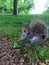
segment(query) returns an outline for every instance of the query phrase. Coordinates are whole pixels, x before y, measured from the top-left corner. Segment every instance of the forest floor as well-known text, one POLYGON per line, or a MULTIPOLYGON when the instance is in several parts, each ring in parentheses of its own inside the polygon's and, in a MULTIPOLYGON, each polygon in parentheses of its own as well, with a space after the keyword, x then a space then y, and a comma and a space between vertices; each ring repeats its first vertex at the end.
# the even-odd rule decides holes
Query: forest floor
MULTIPOLYGON (((29 58, 25 58, 22 53, 21 49, 18 49, 10 48, 11 41, 13 41, 8 37, 3 36, 5 35, 0 35, 0 65, 34 65, 34 64, 32 64, 29 58)), ((47 64, 43 64, 45 63, 43 61, 40 65, 45 65, 49 65, 49 59, 48 62, 46 61, 47 64)), ((37 65, 39 64, 37 64, 39 59, 37 59, 37 61, 36 59, 34 63, 35 63, 35 65, 37 65)), ((39 62, 40 64, 40 61, 39 62)))
POLYGON ((23 62, 23 65, 30 65, 30 63, 29 59, 24 58, 22 54, 20 49, 13 49, 9 47, 11 46, 9 46, 11 43, 11 39, 7 37, 1 35, 0 38, 0 65, 22 65, 23 62))

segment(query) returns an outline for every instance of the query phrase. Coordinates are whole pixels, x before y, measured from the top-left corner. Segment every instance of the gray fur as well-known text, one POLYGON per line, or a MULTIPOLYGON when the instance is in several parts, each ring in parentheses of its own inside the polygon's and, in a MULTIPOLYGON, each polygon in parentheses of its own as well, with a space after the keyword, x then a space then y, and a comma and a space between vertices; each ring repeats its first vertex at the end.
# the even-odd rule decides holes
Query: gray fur
MULTIPOLYGON (((31 42, 32 45, 36 44, 36 43, 41 43, 44 42, 47 39, 47 25, 40 20, 38 20, 36 22, 39 21, 40 22, 40 25, 39 26, 41 25, 41 28, 40 29, 41 31, 39 31, 39 29, 37 28, 37 31, 35 29, 33 29, 33 26, 35 27, 32 21, 30 24, 27 24, 27 23, 23 24, 23 26, 28 26, 28 30, 25 29, 25 32, 24 32, 24 28, 22 27, 22 35, 21 35, 20 40, 25 40, 26 38, 28 40, 31 42), (39 33, 37 33, 39 31, 39 33), (41 31, 43 31, 42 33, 41 31), (42 29, 44 29, 42 30, 42 29), (32 24, 31 23, 32 23, 32 24), (33 25, 32 24, 33 24, 33 25), (42 25, 41 24, 42 24, 42 25), (34 31, 33 31, 34 30, 34 31)), ((35 23, 35 24, 38 24, 38 23, 35 23)))

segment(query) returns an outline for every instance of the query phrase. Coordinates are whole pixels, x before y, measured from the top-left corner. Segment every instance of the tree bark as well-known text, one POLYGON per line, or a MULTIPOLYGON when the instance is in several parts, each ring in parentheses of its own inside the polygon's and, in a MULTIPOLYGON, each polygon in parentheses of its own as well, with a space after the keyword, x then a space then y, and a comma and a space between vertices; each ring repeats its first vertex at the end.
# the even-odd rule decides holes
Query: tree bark
POLYGON ((14 6, 13 4, 14 9, 13 14, 16 15, 17 15, 17 0, 14 0, 14 4, 13 2, 14 6))

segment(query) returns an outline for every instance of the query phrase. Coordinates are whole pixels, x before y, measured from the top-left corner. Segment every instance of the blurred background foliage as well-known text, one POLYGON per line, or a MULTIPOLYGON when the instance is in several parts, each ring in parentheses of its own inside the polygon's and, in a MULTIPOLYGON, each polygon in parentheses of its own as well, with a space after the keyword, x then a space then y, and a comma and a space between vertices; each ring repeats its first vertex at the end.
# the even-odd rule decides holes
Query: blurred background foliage
MULTIPOLYGON (((35 6, 34 0, 17 0, 17 6, 18 14, 29 14, 32 7, 33 10, 35 6)), ((15 4, 13 2, 15 1, 13 0, 0 0, 0 13, 13 13, 13 8, 14 8, 13 4, 15 4)), ((47 0, 45 5, 45 9, 43 13, 46 14, 48 14, 49 12, 49 0, 47 0)), ((41 6, 42 6, 42 5, 41 4, 41 6)))
POLYGON ((19 0, 18 3, 18 13, 28 13, 31 8, 33 7, 34 9, 34 4, 33 0, 19 0))
MULTIPOLYGON (((34 9, 34 4, 33 0, 18 0, 17 3, 18 3, 17 8, 18 6, 18 12, 19 14, 22 13, 20 14, 24 13, 28 13, 31 7, 32 8, 33 7, 34 9)), ((13 1, 15 0, 0 0, 0 13, 12 13, 13 11, 13 1)))

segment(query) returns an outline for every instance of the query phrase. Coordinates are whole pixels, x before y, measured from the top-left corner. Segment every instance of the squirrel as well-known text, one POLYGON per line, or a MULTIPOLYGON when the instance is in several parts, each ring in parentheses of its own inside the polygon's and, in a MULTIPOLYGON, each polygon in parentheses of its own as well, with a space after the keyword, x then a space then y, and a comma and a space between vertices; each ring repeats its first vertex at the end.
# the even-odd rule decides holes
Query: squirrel
POLYGON ((37 43, 42 43, 40 44, 44 43, 44 42, 47 38, 47 27, 46 23, 41 20, 42 19, 38 19, 33 22, 29 23, 24 23, 22 27, 22 34, 20 40, 25 40, 26 39, 30 41, 31 43, 31 44, 35 45, 37 43))

